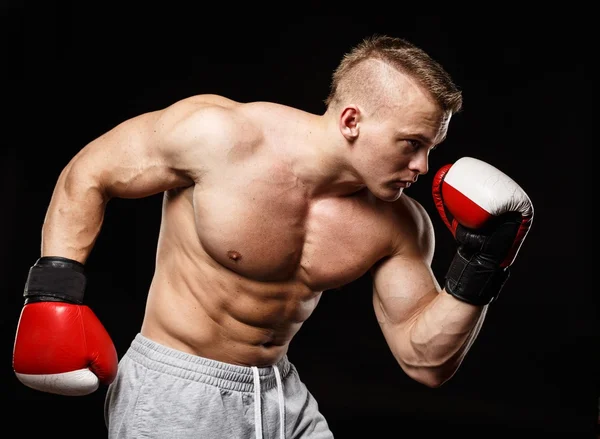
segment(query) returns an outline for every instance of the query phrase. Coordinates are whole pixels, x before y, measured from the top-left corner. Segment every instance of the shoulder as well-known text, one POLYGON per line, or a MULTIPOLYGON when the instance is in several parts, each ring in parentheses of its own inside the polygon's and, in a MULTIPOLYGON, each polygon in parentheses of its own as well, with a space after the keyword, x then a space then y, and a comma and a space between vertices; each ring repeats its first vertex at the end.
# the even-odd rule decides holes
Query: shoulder
POLYGON ((247 109, 253 105, 239 102, 217 95, 197 95, 180 100, 162 110, 156 122, 156 130, 165 142, 179 146, 192 145, 205 147, 204 153, 211 149, 218 151, 223 151, 245 146, 258 144, 261 140, 263 131, 258 120, 252 117, 252 112, 247 109))
POLYGON ((217 132, 222 132, 224 128, 230 129, 238 126, 243 119, 247 119, 241 109, 245 104, 217 95, 197 95, 180 100, 162 110, 159 118, 157 122, 158 127, 167 131, 175 131, 181 128, 189 134, 194 134, 196 130, 201 131, 211 130, 217 132))
POLYGON ((433 256, 435 240, 433 225, 430 216, 424 207, 416 199, 404 194, 396 201, 390 204, 390 215, 394 226, 393 249, 395 254, 413 254, 424 257, 430 260, 433 256))

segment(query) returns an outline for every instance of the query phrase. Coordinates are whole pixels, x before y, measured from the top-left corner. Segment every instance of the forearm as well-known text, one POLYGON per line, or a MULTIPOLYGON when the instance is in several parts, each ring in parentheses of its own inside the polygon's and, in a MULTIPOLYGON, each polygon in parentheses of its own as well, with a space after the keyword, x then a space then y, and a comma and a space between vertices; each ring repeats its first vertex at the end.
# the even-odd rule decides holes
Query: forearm
POLYGON ((41 256, 60 256, 76 260, 84 264, 94 245, 102 225, 106 205, 108 198, 93 177, 93 173, 85 172, 75 159, 63 171, 58 179, 46 214, 42 230, 41 256))
POLYGON ((425 301, 423 306, 406 325, 403 329, 397 357, 408 374, 422 382, 431 383, 435 386, 441 384, 451 377, 456 371, 478 335, 486 314, 487 306, 476 306, 461 302, 444 291, 432 294, 433 298, 429 302, 425 301))

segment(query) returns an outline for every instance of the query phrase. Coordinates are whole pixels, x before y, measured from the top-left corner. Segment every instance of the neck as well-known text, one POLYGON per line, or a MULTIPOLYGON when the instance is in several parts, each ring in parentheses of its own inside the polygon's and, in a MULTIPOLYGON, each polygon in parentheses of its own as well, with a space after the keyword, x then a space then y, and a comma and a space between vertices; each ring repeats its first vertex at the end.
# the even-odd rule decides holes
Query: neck
POLYGON ((326 113, 321 116, 315 116, 312 127, 306 131, 310 134, 297 143, 301 146, 288 155, 290 166, 294 175, 308 191, 309 197, 336 196, 346 196, 362 190, 365 186, 348 161, 347 156, 348 146, 345 138, 340 134, 336 119, 326 113))

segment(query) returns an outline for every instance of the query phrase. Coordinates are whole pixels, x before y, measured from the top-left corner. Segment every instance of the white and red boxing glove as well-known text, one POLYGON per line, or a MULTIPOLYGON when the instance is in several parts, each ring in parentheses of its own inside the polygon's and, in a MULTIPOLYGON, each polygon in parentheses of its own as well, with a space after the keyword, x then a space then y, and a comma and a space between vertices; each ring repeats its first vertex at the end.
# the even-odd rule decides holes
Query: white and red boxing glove
POLYGON ((76 261, 58 257, 42 257, 31 267, 25 288, 25 302, 18 324, 13 354, 13 369, 18 379, 28 387, 50 393, 73 396, 89 394, 97 390, 100 384, 110 384, 116 376, 118 359, 115 347, 107 331, 90 308, 82 304, 86 281, 83 265, 76 261))
POLYGON ((435 204, 442 219, 453 235, 458 244, 457 252, 446 274, 444 287, 447 292, 462 301, 476 305, 485 305, 490 303, 497 297, 509 276, 509 268, 513 263, 522 244, 530 228, 533 218, 533 206, 530 199, 523 189, 512 179, 498 169, 487 163, 471 157, 462 157, 453 164, 444 165, 434 176, 432 192, 435 204))

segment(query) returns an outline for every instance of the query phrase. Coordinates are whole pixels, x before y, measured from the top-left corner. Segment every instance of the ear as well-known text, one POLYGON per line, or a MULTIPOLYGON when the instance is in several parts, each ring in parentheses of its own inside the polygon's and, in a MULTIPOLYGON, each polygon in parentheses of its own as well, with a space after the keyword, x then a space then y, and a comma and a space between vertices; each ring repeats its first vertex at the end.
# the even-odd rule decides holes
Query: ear
POLYGON ((359 123, 361 114, 359 108, 355 105, 352 104, 345 107, 342 111, 340 115, 339 122, 339 129, 342 134, 349 142, 353 142, 357 138, 359 134, 359 123))

